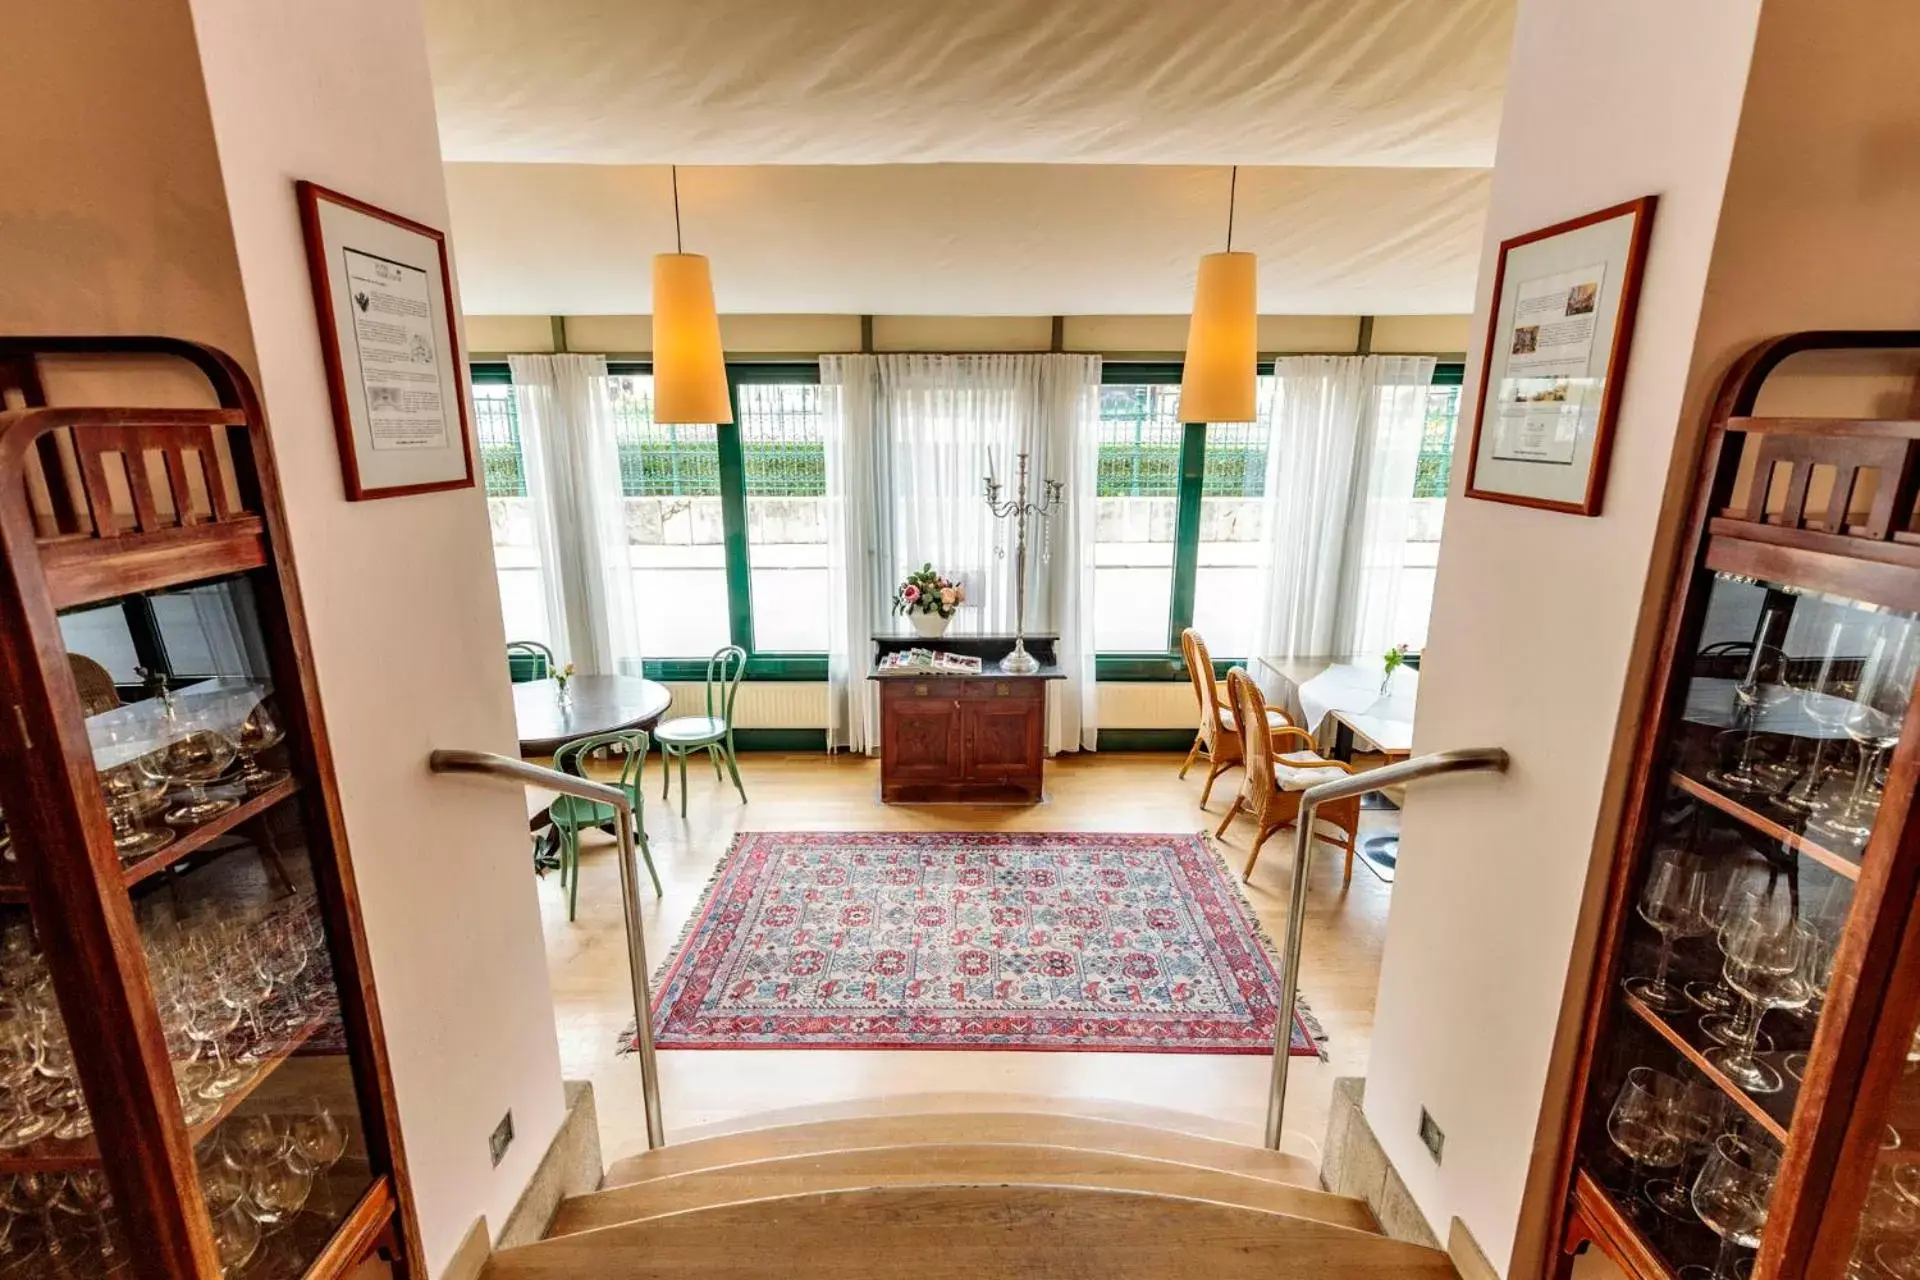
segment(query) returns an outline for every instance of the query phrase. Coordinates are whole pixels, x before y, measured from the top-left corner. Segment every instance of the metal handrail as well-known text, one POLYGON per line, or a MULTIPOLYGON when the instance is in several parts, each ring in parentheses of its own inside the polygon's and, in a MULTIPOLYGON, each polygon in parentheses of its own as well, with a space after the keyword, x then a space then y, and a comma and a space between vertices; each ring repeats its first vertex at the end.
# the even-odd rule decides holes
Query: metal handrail
POLYGON ((1320 805, 1447 773, 1481 770, 1507 771, 1509 754, 1502 748, 1469 748, 1436 752, 1315 785, 1302 792, 1295 833, 1291 893, 1281 980, 1281 1000, 1276 1011, 1275 1046, 1266 1129, 1266 1146, 1276 1151, 1280 1148, 1294 1011, 1298 996, 1300 959, 1304 935, 1304 911, 1315 818, 1320 805))
POLYGON ((637 887, 635 831, 637 819, 632 801, 623 789, 494 753, 454 749, 435 749, 428 757, 429 768, 436 773, 471 773, 504 779, 609 806, 618 814, 619 868, 636 1033, 648 1146, 651 1150, 665 1145, 644 932, 637 887))

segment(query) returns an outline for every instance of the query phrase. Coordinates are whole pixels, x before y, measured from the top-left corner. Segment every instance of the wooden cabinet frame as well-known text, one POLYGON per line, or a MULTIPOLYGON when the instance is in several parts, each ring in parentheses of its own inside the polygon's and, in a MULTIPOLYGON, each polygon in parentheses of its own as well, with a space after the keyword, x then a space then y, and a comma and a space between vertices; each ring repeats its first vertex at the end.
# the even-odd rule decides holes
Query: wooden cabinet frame
MULTIPOLYGON (((1714 402, 1654 669, 1606 894, 1569 1094, 1572 1100, 1559 1142, 1548 1229, 1565 1275, 1574 1251, 1591 1243, 1636 1278, 1671 1280, 1671 1272, 1579 1160, 1598 1046, 1613 1019, 1641 1015, 1617 994, 1640 874, 1661 798, 1678 778, 1669 772, 1669 743, 1685 701, 1688 664, 1715 573, 1782 582, 1901 610, 1920 610, 1920 532, 1913 527, 1920 488, 1920 421, 1755 417, 1761 387, 1783 360, 1806 351, 1920 349, 1920 332, 1816 331, 1787 335, 1755 346, 1728 370, 1714 402), (1876 473, 1873 501, 1861 520, 1847 518, 1856 484, 1869 468, 1876 473), (1833 468, 1828 510, 1807 509, 1814 468, 1833 468), (1734 507, 1748 452, 1755 454, 1749 500, 1734 507)), ((1783 1159, 1752 1280, 1836 1280, 1842 1276, 1906 1046, 1920 1007, 1920 821, 1910 821, 1920 763, 1920 697, 1909 704, 1871 837, 1853 864, 1806 840, 1793 847, 1855 881, 1852 904, 1790 1127, 1767 1121, 1784 1141, 1783 1159)), ((1762 817, 1695 789, 1693 793, 1772 839, 1790 835, 1762 817)))
POLYGON ((18 885, 0 885, 0 896, 26 901, 46 956, 136 1274, 148 1280, 221 1276, 129 892, 132 881, 117 856, 56 612, 85 602, 238 574, 247 576, 263 622, 288 752, 326 929, 374 1182, 308 1271, 313 1280, 342 1275, 372 1250, 388 1255, 401 1277, 425 1277, 389 1068, 328 742, 265 415, 246 372, 222 351, 180 340, 153 338, 0 338, 0 381, 25 407, 0 412, 0 696, 0 801, 22 853, 18 885), (208 379, 221 406, 212 410, 44 408, 37 356, 165 356, 188 362, 208 379), (115 512, 107 465, 117 453, 132 512, 115 512), (165 491, 151 481, 148 459, 161 462, 165 491))

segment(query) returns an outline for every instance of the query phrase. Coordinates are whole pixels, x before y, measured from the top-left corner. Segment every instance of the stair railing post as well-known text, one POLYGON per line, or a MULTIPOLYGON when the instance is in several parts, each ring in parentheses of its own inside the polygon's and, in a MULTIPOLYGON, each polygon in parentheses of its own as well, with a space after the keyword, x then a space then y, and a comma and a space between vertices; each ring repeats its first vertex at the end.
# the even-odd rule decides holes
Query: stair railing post
POLYGON ((617 815, 620 884, 635 1025, 635 1048, 639 1063, 649 1150, 666 1145, 653 1029, 649 974, 636 868, 636 815, 631 798, 623 789, 490 752, 438 748, 430 753, 428 763, 432 773, 477 773, 610 806, 617 815))
POLYGON ((1281 1144, 1302 947, 1304 939, 1305 907, 1314 825, 1320 805, 1447 773, 1475 770, 1505 771, 1510 761, 1506 750, 1498 748, 1474 748, 1438 752, 1314 785, 1303 792, 1295 826, 1290 900, 1276 1016, 1275 1042, 1264 1145, 1277 1152, 1281 1144))

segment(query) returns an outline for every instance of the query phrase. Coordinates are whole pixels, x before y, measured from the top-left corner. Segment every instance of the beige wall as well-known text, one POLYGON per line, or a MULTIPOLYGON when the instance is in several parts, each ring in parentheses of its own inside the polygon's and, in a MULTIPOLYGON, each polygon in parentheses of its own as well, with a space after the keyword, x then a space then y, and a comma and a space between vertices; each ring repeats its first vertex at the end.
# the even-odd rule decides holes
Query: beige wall
POLYGON ((1660 194, 1603 514, 1592 519, 1456 498, 1448 506, 1429 644, 1423 659, 1416 750, 1504 745, 1515 761, 1507 778, 1468 777, 1411 789, 1375 1020, 1365 1107, 1370 1122, 1431 1224, 1458 1216, 1499 1263, 1512 1254, 1592 851, 1609 807, 1603 785, 1634 653, 1636 628, 1683 400, 1760 0, 1695 7, 1640 0, 1595 7, 1578 0, 1531 0, 1521 6, 1484 251, 1465 399, 1472 404, 1498 241, 1635 195, 1660 194), (1436 1165, 1416 1135, 1422 1106, 1446 1132, 1445 1163, 1436 1165))
POLYGON ((8 158, 8 176, 0 188, 0 331, 8 333, 165 333, 205 341, 250 360, 251 344, 190 17, 181 0, 127 6, 92 2, 42 4, 29 0, 0 0, 0 75, 13 106, 0 114, 0 149, 8 158))
MULTIPOLYGON (((1051 316, 887 316, 872 316, 874 349, 878 351, 1046 351, 1052 342, 1051 316)), ((809 355, 860 350, 861 317, 847 315, 723 315, 722 340, 729 352, 745 355, 809 355)), ((1187 317, 1170 316, 1066 316, 1063 325, 1064 350, 1111 355, 1177 356, 1185 347, 1187 317)), ((1348 353, 1357 349, 1361 319, 1353 316, 1263 316, 1259 328, 1260 350, 1267 354, 1309 352, 1348 353)), ((1371 349, 1385 353, 1458 354, 1467 348, 1470 326, 1468 316, 1384 316, 1376 318, 1371 349)), ((570 350, 641 356, 651 350, 651 322, 648 316, 571 316, 563 320, 570 350)), ((553 350, 553 324, 547 316, 467 316, 469 348, 480 353, 545 352, 553 350)))
POLYGON ((447 209, 418 0, 192 0, 265 398, 285 479, 287 506, 388 1037, 430 1273, 437 1274, 478 1212, 503 1223, 563 1116, 557 1044, 535 893, 527 869, 524 800, 518 791, 432 777, 424 766, 431 747, 458 746, 513 753, 515 740, 484 496, 479 489, 358 503, 345 502, 292 183, 304 176, 431 225, 447 225, 447 209), (509 1109, 518 1135, 501 1166, 491 1167, 486 1138, 509 1109))

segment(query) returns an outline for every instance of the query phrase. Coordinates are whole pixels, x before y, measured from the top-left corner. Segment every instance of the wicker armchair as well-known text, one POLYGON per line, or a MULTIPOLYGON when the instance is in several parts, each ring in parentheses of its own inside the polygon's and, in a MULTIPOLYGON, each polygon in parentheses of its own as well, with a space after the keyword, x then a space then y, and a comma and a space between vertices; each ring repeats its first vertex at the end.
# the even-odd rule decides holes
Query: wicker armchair
MULTIPOLYGON (((1274 728, 1268 719, 1264 697, 1253 680, 1237 668, 1228 673, 1229 695, 1241 723, 1252 727, 1242 736, 1247 773, 1246 782, 1215 834, 1223 837, 1236 816, 1245 811, 1253 818, 1258 828, 1242 877, 1249 880, 1264 842, 1277 830, 1293 824, 1299 817, 1301 791, 1318 779, 1313 775, 1325 770, 1352 771, 1345 763, 1323 759, 1309 749, 1280 755, 1274 749, 1275 736, 1300 737, 1310 749, 1313 739, 1305 730, 1290 725, 1274 728)), ((1343 886, 1351 882, 1359 813, 1359 797, 1352 797, 1323 805, 1317 812, 1318 822, 1339 829, 1341 838, 1328 841, 1344 848, 1346 857, 1343 886)))
MULTIPOLYGON (((1199 705, 1200 719, 1196 737, 1178 776, 1184 778, 1197 759, 1206 758, 1210 767, 1200 802, 1203 810, 1208 803, 1212 786, 1219 775, 1242 762, 1243 752, 1237 717, 1233 709, 1223 698, 1214 677, 1211 658, 1204 640, 1196 630, 1187 627, 1181 634, 1181 649, 1199 705)), ((1292 727, 1283 711, 1270 708, 1265 712, 1266 722, 1276 729, 1292 727)))

